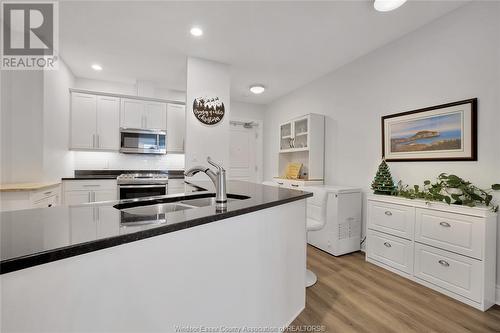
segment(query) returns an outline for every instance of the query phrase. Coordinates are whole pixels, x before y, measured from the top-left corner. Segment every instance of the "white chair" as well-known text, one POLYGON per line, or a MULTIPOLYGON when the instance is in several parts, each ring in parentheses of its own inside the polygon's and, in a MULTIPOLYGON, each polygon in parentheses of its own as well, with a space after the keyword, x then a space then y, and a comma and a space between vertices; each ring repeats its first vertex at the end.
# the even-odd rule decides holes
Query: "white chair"
MULTIPOLYGON (((316 231, 321 229, 325 226, 327 219, 327 212, 328 192, 324 189, 319 187, 315 187, 311 186, 303 189, 314 194, 313 197, 307 199, 307 210, 306 231, 316 231)), ((317 276, 311 271, 307 269, 306 272, 306 287, 309 287, 313 285, 317 282, 317 276)))

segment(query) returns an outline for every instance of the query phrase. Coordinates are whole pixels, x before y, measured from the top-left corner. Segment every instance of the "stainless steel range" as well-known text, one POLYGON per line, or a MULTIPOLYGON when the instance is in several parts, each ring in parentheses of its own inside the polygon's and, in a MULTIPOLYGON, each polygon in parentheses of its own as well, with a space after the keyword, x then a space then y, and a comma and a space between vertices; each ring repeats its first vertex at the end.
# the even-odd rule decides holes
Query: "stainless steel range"
POLYGON ((167 173, 132 173, 128 174, 122 174, 116 178, 119 190, 119 194, 120 200, 163 195, 167 195, 168 177, 167 173))

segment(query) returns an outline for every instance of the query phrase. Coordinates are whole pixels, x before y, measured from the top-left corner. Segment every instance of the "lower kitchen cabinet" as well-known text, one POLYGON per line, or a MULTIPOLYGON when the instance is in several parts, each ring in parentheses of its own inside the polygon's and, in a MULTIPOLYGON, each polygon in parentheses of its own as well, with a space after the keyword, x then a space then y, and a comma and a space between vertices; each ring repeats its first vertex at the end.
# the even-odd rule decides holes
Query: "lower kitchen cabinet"
POLYGON ((101 238, 110 237, 119 234, 120 222, 120 212, 112 207, 108 206, 99 207, 98 205, 85 205, 83 206, 74 206, 70 207, 70 239, 71 243, 85 242, 101 238))
POLYGON ((14 185, 12 189, 6 191, 2 190, 0 194, 0 211, 5 211, 20 210, 36 208, 46 208, 59 205, 61 201, 61 188, 60 184, 55 184, 38 188, 36 188, 36 184, 32 184, 34 189, 26 189, 24 184, 18 184, 21 186, 16 190, 14 185))
POLYGON ((483 311, 495 305, 496 287, 496 244, 497 214, 487 207, 468 207, 379 195, 368 197, 366 260, 483 311))
POLYGON ((184 193, 186 192, 185 187, 185 183, 184 179, 169 179, 168 182, 167 190, 167 194, 173 194, 184 193))
POLYGON ((63 183, 63 192, 64 190, 63 203, 66 205, 76 205, 86 203, 105 201, 118 200, 118 189, 116 180, 65 180, 63 183))

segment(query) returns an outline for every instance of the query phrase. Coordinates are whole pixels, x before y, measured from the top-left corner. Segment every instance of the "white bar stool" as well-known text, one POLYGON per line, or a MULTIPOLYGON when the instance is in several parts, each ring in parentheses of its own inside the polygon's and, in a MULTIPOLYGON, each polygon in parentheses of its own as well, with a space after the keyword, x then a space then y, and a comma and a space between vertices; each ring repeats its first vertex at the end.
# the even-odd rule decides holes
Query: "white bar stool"
MULTIPOLYGON (((309 192, 313 192, 314 196, 307 199, 307 210, 306 231, 316 231, 322 229, 326 225, 327 215, 327 211, 328 191, 318 187, 311 186, 304 189, 309 192)), ((306 287, 310 287, 314 285, 317 281, 317 277, 315 273, 307 269, 306 272, 306 287)))

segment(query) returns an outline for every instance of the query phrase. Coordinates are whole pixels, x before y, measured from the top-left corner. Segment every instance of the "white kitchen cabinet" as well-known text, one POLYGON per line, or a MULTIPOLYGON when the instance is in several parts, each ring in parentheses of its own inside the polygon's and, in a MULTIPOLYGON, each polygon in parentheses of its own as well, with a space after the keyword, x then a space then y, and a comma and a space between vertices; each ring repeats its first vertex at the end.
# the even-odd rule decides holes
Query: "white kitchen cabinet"
POLYGON ((70 148, 75 149, 108 150, 119 150, 119 121, 120 99, 116 97, 101 96, 83 93, 72 92, 71 97, 71 139, 70 148))
POLYGON ((36 208, 47 208, 59 205, 61 200, 61 188, 60 184, 28 184, 24 183, 24 184, 15 184, 7 185, 9 184, 2 185, 2 191, 0 194, 0 211, 22 210, 36 208), (16 185, 19 187, 16 189, 16 185))
POLYGON ((147 129, 166 130, 167 122, 167 110, 166 103, 136 99, 121 98, 121 109, 120 126, 124 128, 147 129))
POLYGON ((135 99, 131 99, 121 98, 121 109, 120 126, 123 128, 130 128, 141 129, 145 128, 144 122, 145 110, 145 106, 142 100, 135 99))
POLYGON ((71 93, 71 148, 76 149, 90 149, 95 148, 96 120, 97 112, 97 96, 88 94, 78 93, 71 93))
POLYGON ((366 260, 449 296, 483 311, 495 304, 496 240, 497 214, 485 207, 469 207, 430 202, 379 195, 368 197, 366 260))
POLYGON ((64 193, 64 197, 63 201, 64 205, 75 205, 92 202, 91 201, 91 191, 65 191, 64 193))
POLYGON ((168 182, 167 190, 167 194, 173 194, 184 193, 186 192, 185 187, 185 182, 183 178, 181 179, 169 179, 168 182))
POLYGON ((185 133, 186 121, 185 105, 169 104, 167 106, 167 153, 180 153, 184 152, 185 133))
POLYGON ((145 113, 146 111, 145 119, 145 123, 146 129, 150 129, 165 130, 167 129, 167 105, 161 102, 145 101, 145 113))
POLYGON ((86 242, 91 241, 96 239, 96 227, 95 212, 95 208, 88 206, 76 206, 70 208, 70 214, 69 212, 70 222, 70 240, 72 244, 86 242))
POLYGON ((119 125, 119 117, 120 99, 116 97, 102 96, 97 96, 97 118, 96 125, 97 129, 96 136, 96 148, 101 149, 116 150, 120 148, 119 125))
POLYGON ((75 205, 94 202, 118 200, 118 192, 116 180, 65 180, 63 183, 64 198, 63 203, 66 205, 75 205))

